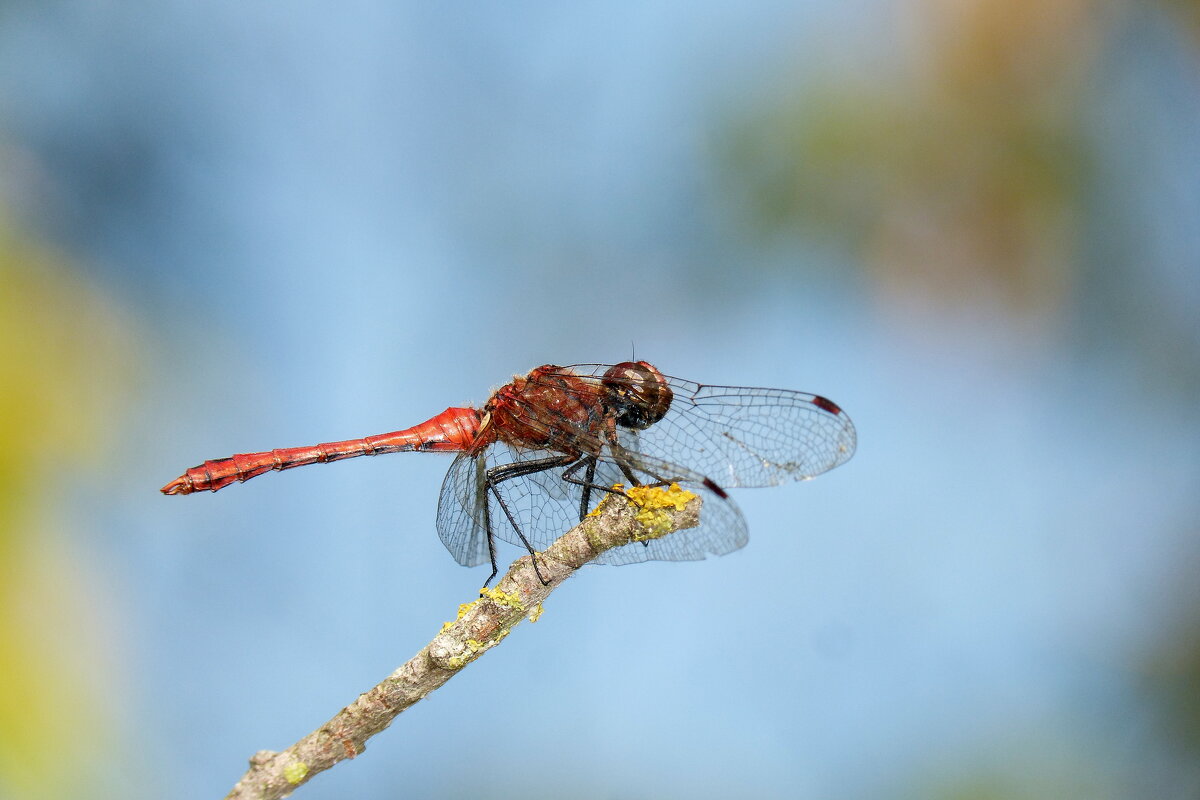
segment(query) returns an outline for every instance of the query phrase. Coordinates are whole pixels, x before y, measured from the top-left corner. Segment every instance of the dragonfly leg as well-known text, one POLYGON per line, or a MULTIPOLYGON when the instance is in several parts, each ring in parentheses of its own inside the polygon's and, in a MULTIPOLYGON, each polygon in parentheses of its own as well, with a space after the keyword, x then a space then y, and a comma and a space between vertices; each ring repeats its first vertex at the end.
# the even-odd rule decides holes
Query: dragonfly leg
POLYGON ((492 568, 490 573, 484 584, 484 588, 487 588, 498 573, 498 567, 493 537, 489 534, 487 538, 489 552, 489 556, 492 568))
MULTIPOLYGON (((591 492, 598 491, 613 494, 623 494, 620 490, 613 489, 612 487, 595 483, 595 476, 597 461, 596 456, 587 456, 570 465, 561 475, 563 480, 583 487, 580 510, 580 522, 584 520, 589 512, 591 492), (586 466, 585 478, 578 478, 573 475, 581 467, 586 466)), ((637 485, 637 480, 629 478, 631 485, 637 485)))
MULTIPOLYGON (((593 488, 597 462, 594 456, 586 459, 587 464, 587 468, 584 479, 583 492, 581 497, 580 512, 579 518, 582 523, 590 508, 590 499, 593 488)), ((568 468, 568 472, 578 467, 568 468)), ((563 477, 566 478, 565 472, 563 477)))
POLYGON ((506 502, 500 494, 497 488, 494 485, 489 488, 505 514, 520 540, 530 554, 535 574, 544 587, 548 582, 542 575, 538 567, 536 551, 522 532, 520 527, 510 511, 506 502))
MULTIPOLYGON (((549 582, 542 576, 537 564, 536 551, 526 537, 497 487, 501 483, 507 480, 568 465, 578 460, 578 456, 567 454, 560 456, 502 465, 487 470, 484 479, 486 490, 492 493, 520 540, 533 558, 533 565, 536 575, 544 586, 549 582)), ((488 582, 495 577, 497 569, 495 560, 494 537, 489 513, 485 518, 489 548, 493 563, 493 574, 489 577, 488 582)))
MULTIPOLYGON (((576 462, 568 467, 561 476, 563 480, 583 487, 583 494, 580 511, 580 522, 586 517, 590 503, 590 494, 593 490, 615 494, 625 494, 623 491, 594 483, 594 476, 598 459, 594 456, 588 456, 576 462), (574 473, 583 465, 587 465, 586 477, 582 479, 574 477, 574 473)), ((626 459, 614 458, 631 486, 648 486, 652 487, 669 485, 672 481, 667 481, 652 473, 647 473, 648 477, 655 478, 654 482, 648 483, 638 481, 634 474, 632 465, 626 459)), ((643 546, 649 547, 649 540, 642 541, 643 546)))
POLYGON ((622 456, 619 452, 614 452, 614 460, 631 484, 635 486, 652 487, 667 486, 674 482, 678 482, 679 479, 668 479, 654 473, 648 471, 643 468, 640 470, 653 480, 647 481, 639 481, 635 476, 632 462, 628 459, 622 456))
POLYGON ((484 476, 480 484, 484 486, 481 500, 489 557, 492 569, 484 584, 484 588, 487 588, 498 573, 498 566, 489 504, 486 493, 487 481, 482 459, 477 457, 476 466, 478 473, 484 476))
POLYGON ((631 485, 638 486, 666 486, 673 482, 642 467, 637 470, 652 478, 653 482, 644 482, 638 480, 635 473, 634 462, 629 456, 629 451, 620 444, 615 426, 610 425, 606 430, 605 434, 613 459, 631 485))

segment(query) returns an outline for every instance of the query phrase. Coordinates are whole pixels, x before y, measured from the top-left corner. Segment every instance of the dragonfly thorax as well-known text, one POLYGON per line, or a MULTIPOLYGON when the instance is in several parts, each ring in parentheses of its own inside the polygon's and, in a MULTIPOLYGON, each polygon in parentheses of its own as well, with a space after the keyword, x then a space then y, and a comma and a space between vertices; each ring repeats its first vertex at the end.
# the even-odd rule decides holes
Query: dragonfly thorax
POLYGON ((484 414, 490 414, 495 438, 509 445, 522 449, 543 449, 572 454, 590 453, 599 451, 604 414, 604 397, 594 380, 590 382, 561 367, 546 365, 535 369, 495 392, 484 407, 484 414))

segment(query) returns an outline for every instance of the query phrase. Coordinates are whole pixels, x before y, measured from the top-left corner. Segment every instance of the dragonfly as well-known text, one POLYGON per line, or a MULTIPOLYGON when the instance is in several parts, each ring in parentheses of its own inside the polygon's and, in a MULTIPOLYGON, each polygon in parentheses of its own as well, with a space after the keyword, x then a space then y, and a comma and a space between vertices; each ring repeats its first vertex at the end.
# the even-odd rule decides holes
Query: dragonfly
POLYGON ((496 538, 524 548, 535 557, 566 529, 584 518, 606 493, 621 493, 621 486, 663 486, 675 483, 704 499, 698 527, 619 546, 600 554, 593 563, 624 564, 654 560, 683 561, 727 554, 747 544, 747 523, 726 489, 773 486, 814 477, 848 461, 856 449, 855 425, 836 403, 819 395, 783 389, 710 385, 667 376, 646 361, 629 361, 616 364, 542 365, 494 391, 483 407, 452 407, 411 428, 364 438, 236 455, 208 461, 190 469, 160 489, 167 496, 217 490, 268 472, 362 456, 411 451, 457 453, 441 487, 435 526, 442 541, 458 563, 470 567, 491 562, 487 586, 498 572, 496 538))

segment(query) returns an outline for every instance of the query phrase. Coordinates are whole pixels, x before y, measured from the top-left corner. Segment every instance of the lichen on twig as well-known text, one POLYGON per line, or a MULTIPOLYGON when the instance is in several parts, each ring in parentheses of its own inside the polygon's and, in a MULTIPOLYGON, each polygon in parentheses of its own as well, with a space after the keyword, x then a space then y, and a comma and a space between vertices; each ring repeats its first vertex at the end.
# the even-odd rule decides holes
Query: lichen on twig
POLYGON ((580 567, 613 547, 660 537, 699 524, 700 498, 673 485, 669 488, 636 487, 629 491, 636 503, 624 494, 608 494, 595 511, 539 554, 536 572, 529 554, 517 560, 494 588, 483 590, 479 599, 460 606, 455 620, 445 623, 432 641, 401 667, 334 716, 327 723, 281 752, 259 751, 250 760, 250 767, 225 800, 274 800, 285 796, 338 762, 362 754, 367 740, 387 727, 399 715, 500 642, 525 617, 535 622, 548 595, 580 567))

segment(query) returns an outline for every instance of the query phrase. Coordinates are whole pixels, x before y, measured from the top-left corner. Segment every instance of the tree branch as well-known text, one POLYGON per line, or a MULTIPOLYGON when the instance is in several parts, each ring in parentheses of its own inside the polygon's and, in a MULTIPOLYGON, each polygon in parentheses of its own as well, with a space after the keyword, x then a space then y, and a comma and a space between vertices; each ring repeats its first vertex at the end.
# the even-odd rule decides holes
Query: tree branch
POLYGON ((430 643, 378 685, 362 694, 325 724, 282 752, 260 751, 251 758, 249 769, 225 800, 273 800, 283 798, 317 774, 364 751, 368 739, 386 728, 401 712, 415 704, 500 641, 524 618, 536 621, 546 597, 581 566, 613 547, 660 537, 699 524, 700 498, 673 485, 670 489, 635 487, 622 494, 608 494, 594 512, 538 555, 538 569, 547 582, 544 586, 533 569, 531 555, 517 559, 494 589, 483 589, 480 599, 460 606, 456 621, 446 623, 430 643))

